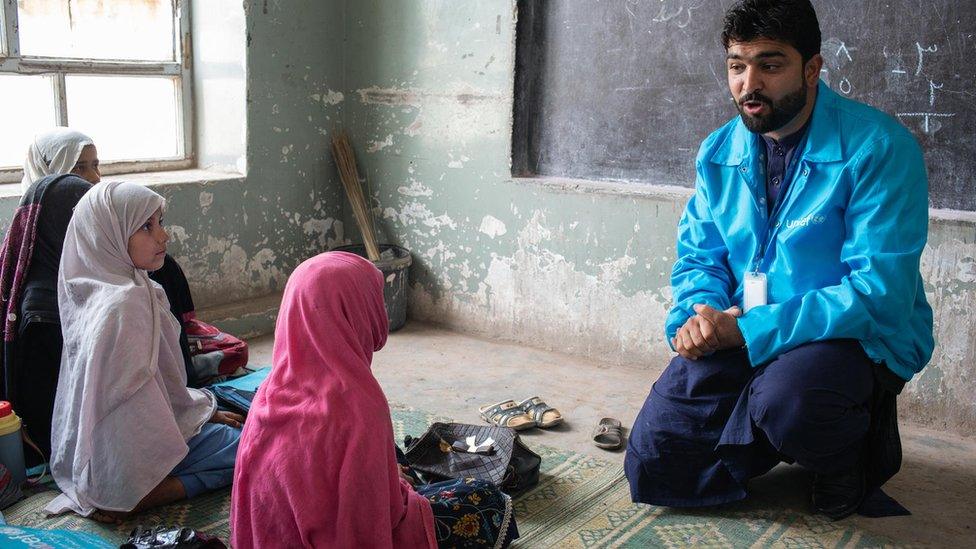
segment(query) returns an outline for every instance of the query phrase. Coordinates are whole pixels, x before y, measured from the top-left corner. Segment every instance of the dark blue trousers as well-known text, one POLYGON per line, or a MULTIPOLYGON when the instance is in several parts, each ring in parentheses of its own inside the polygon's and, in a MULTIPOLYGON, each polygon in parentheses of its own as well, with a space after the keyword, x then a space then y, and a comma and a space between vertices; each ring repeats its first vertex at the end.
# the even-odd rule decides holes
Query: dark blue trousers
POLYGON ((857 340, 832 340, 806 344, 783 354, 771 362, 754 369, 743 350, 726 351, 696 360, 675 357, 651 390, 629 436, 625 465, 633 501, 665 506, 688 507, 716 505, 745 498, 747 480, 765 473, 782 460, 795 462, 817 473, 829 473, 854 467, 858 462, 870 424, 869 404, 874 384, 873 368, 878 367, 867 357, 857 340))

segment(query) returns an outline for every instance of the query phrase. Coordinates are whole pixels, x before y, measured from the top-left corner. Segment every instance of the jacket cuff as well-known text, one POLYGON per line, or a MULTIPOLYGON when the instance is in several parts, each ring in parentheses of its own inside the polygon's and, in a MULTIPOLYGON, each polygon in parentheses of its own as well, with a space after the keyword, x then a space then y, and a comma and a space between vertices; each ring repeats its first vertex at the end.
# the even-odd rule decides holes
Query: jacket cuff
POLYGON ((759 314, 745 314, 737 319, 738 326, 743 337, 750 362, 753 367, 763 364, 769 360, 767 351, 770 347, 770 331, 768 328, 769 318, 759 314))

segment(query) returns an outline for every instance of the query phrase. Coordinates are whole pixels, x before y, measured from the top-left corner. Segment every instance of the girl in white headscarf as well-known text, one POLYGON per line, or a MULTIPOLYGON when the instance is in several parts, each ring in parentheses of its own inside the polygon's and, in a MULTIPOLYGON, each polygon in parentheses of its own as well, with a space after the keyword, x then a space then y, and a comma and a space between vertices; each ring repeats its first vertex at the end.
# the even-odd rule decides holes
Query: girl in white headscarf
MULTIPOLYGON (((193 387, 202 386, 221 376, 226 376, 247 362, 246 345, 225 333, 221 336, 226 345, 221 352, 192 352, 188 338, 192 327, 193 333, 208 332, 215 330, 197 320, 189 284, 182 269, 173 257, 167 255, 161 268, 150 271, 149 277, 164 287, 169 300, 171 313, 180 321, 181 330, 180 339, 183 357, 188 376, 188 384, 193 387), (233 346, 233 353, 226 346, 233 346)), ((48 175, 75 174, 94 185, 101 181, 98 152, 91 138, 80 132, 64 127, 59 127, 37 135, 29 149, 26 157, 22 185, 26 195, 31 186, 48 175)), ((65 218, 62 229, 68 222, 65 218)))
POLYGON ((160 222, 165 199, 141 185, 114 182, 96 185, 81 199, 69 224, 61 258, 57 289, 64 343, 52 431, 52 474, 63 493, 46 508, 51 514, 70 510, 104 521, 119 521, 128 514, 231 484, 242 416, 216 410, 214 397, 210 391, 188 388, 179 345, 179 324, 170 313, 165 291, 149 279, 146 270, 159 269, 164 259, 168 237, 160 222))
POLYGON ((22 181, 22 190, 26 192, 32 183, 46 176, 72 173, 80 176, 93 184, 98 183, 100 179, 99 164, 96 148, 92 139, 83 133, 64 127, 59 127, 36 135, 28 150, 24 166, 24 175, 22 181))

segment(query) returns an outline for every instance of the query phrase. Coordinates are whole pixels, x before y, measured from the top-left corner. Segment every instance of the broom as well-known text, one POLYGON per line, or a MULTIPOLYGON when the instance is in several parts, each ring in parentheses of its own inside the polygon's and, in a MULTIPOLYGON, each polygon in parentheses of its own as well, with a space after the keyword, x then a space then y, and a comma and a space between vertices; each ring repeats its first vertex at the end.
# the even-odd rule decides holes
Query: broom
POLYGON ((333 134, 331 141, 332 151, 346 195, 352 206, 354 215, 362 234, 368 258, 374 262, 380 260, 380 252, 377 245, 373 226, 371 209, 367 205, 362 190, 354 153, 345 131, 339 130, 333 134))

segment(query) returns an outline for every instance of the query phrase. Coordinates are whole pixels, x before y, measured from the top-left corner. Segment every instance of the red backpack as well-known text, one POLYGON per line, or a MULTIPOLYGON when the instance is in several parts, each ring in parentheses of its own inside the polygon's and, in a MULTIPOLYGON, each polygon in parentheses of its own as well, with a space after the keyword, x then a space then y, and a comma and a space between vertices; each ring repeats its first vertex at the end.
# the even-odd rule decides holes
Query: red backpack
POLYGON ((248 348, 247 343, 229 334, 221 332, 218 328, 196 319, 193 312, 184 314, 184 326, 188 341, 191 358, 199 379, 217 381, 213 378, 222 378, 232 374, 248 363, 248 348))

